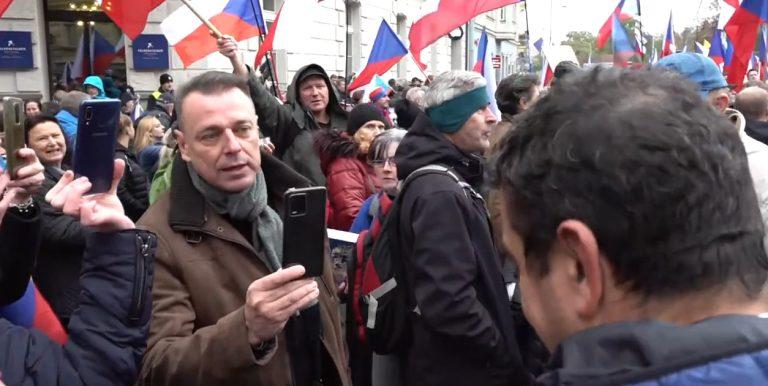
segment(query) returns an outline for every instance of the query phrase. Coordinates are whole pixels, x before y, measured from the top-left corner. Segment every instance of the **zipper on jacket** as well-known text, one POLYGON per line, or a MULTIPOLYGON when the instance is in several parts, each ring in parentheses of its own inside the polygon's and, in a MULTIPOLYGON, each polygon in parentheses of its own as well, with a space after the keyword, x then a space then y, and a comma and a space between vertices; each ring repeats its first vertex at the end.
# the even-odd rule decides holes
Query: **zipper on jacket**
POLYGON ((136 243, 139 254, 135 263, 134 283, 133 290, 132 299, 129 311, 129 321, 134 324, 138 324, 141 320, 142 308, 144 301, 144 290, 146 279, 146 269, 145 264, 150 252, 151 235, 147 234, 137 233, 136 238, 136 243))

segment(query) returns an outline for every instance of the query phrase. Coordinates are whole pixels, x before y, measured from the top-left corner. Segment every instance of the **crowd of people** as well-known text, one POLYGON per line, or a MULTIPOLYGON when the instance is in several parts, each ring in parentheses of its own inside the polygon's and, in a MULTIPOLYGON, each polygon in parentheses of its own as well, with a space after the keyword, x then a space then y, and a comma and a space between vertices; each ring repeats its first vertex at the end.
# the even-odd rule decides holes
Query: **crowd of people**
POLYGON ((234 39, 224 36, 218 40, 220 53, 231 60, 234 73, 206 72, 175 88, 172 76, 163 74, 144 111, 133 89, 108 77, 86 77, 80 90, 56 92, 53 103, 25 102, 27 147, 10 154, 21 165, 0 175, 0 381, 6 384, 69 385, 615 385, 619 384, 712 385, 768 385, 768 236, 768 85, 753 77, 736 93, 711 59, 694 53, 672 54, 648 69, 582 69, 566 62, 557 67, 552 85, 544 89, 534 74, 517 73, 502 80, 495 95, 501 119, 492 111, 484 77, 474 72, 451 71, 427 79, 391 80, 389 85, 349 93, 347 80, 311 63, 297 71, 283 98, 240 58, 234 39), (287 189, 315 186, 327 187, 327 228, 360 234, 343 267, 333 263, 327 247, 321 276, 306 278, 304 266, 284 266, 282 213, 287 189), (109 192, 89 195, 90 181, 70 170, 80 102, 93 98, 121 99, 122 113, 116 132, 114 176, 109 192), (368 289, 364 269, 375 270, 381 286, 368 289))

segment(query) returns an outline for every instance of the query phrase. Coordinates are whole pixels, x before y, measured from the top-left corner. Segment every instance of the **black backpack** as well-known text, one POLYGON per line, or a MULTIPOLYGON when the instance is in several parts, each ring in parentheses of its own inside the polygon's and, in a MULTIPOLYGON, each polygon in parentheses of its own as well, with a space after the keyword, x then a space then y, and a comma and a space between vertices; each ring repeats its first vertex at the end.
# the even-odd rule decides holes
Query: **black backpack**
POLYGON ((349 276, 352 295, 351 302, 355 337, 378 354, 385 355, 402 352, 410 346, 411 341, 410 314, 418 311, 413 303, 410 288, 406 280, 404 259, 401 255, 401 247, 398 242, 399 238, 400 221, 399 210, 406 191, 413 182, 424 175, 439 174, 451 177, 462 189, 467 197, 473 199, 482 198, 476 191, 452 170, 442 165, 428 165, 413 172, 404 181, 394 203, 385 199, 380 203, 378 214, 368 231, 364 231, 359 235, 349 276))

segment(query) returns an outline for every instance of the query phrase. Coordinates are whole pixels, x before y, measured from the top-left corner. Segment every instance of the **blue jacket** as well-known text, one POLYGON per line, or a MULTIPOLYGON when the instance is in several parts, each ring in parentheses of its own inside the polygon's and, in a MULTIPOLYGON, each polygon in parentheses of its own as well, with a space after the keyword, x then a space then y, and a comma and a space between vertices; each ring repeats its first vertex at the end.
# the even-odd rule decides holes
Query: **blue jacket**
POLYGON ((76 136, 77 134, 78 118, 66 110, 62 109, 55 116, 66 137, 68 142, 68 146, 76 144, 75 143, 76 136))
POLYGON ((768 385, 768 319, 756 316, 738 315, 727 315, 707 319, 691 325, 679 326, 651 321, 615 323, 594 328, 575 334, 564 341, 553 354, 548 371, 537 380, 539 385, 555 386, 564 385, 572 386, 585 385, 684 386, 768 385))
POLYGON ((377 198, 380 193, 375 193, 368 198, 363 204, 360 209, 357 216, 353 222, 351 226, 349 231, 353 233, 359 233, 365 230, 370 229, 375 214, 371 209, 372 203, 379 200, 377 198))
POLYGON ((86 78, 83 83, 83 87, 90 85, 98 89, 99 94, 92 99, 107 99, 104 89, 103 81, 100 77, 92 75, 86 78))
POLYGON ((69 341, 62 346, 50 340, 40 332, 13 325, 5 319, 0 319, 0 379, 8 385, 131 385, 135 383, 143 354, 146 348, 151 308, 151 286, 153 279, 153 261, 157 238, 149 232, 132 230, 109 234, 93 233, 88 237, 81 278, 80 306, 72 315, 69 327, 69 341))

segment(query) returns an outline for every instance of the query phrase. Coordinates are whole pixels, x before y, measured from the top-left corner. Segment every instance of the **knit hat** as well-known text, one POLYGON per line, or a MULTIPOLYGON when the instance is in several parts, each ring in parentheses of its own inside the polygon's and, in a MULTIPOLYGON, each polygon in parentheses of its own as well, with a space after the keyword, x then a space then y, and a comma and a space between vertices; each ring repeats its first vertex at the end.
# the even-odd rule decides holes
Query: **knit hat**
POLYGON ((459 131, 472 115, 480 109, 489 106, 489 97, 484 83, 481 86, 472 90, 459 95, 438 105, 427 108, 426 113, 430 120, 437 130, 443 133, 450 134, 459 131))
POLYGON ((377 107, 369 103, 356 106, 350 113, 347 122, 347 127, 346 132, 351 136, 355 134, 363 125, 370 121, 377 121, 381 122, 385 125, 385 129, 390 129, 389 124, 377 107))
POLYGON ((376 102, 387 95, 387 92, 381 87, 376 87, 369 95, 371 102, 375 103, 376 102))
POLYGON ((405 129, 409 129, 413 124, 418 116, 422 111, 417 105, 411 102, 406 99, 399 99, 394 105, 394 110, 397 117, 397 123, 399 127, 405 129))
POLYGON ((159 81, 161 85, 165 84, 166 83, 172 82, 174 81, 172 76, 169 74, 165 73, 161 75, 160 76, 159 81))

